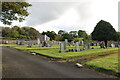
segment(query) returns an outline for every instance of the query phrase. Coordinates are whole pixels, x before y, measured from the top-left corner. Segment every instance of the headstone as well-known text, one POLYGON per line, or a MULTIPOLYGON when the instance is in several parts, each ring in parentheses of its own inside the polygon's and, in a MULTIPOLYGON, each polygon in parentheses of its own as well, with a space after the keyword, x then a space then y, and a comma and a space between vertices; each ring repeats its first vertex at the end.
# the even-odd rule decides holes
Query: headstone
POLYGON ((83 48, 84 46, 84 50, 88 49, 86 48, 86 44, 84 44, 83 48))
POLYGON ((6 40, 5 43, 6 44, 10 43, 6 40))
POLYGON ((39 46, 40 47, 42 47, 42 43, 40 41, 39 46))
POLYGON ((37 38, 37 44, 40 45, 40 40, 41 39, 37 38))
POLYGON ((90 43, 88 43, 88 49, 90 49, 90 43))
POLYGON ((60 52, 65 52, 66 50, 66 48, 65 43, 61 43, 60 46, 60 52))
POLYGON ((80 51, 79 46, 79 42, 76 42, 75 49, 76 51, 80 51))
POLYGON ((20 41, 19 40, 15 43, 18 45, 20 45, 20 41))
POLYGON ((31 48, 32 47, 32 43, 31 40, 28 44, 28 47, 31 48))
POLYGON ((118 43, 118 48, 120 48, 120 45, 118 43))
POLYGON ((82 46, 84 45, 84 41, 81 42, 82 46))
POLYGON ((101 44, 100 42, 100 48, 105 48, 103 41, 101 44))
POLYGON ((42 41, 42 47, 46 47, 47 44, 45 40, 43 43, 42 41))
POLYGON ((115 44, 112 43, 111 46, 113 48, 115 48, 115 44))
POLYGON ((68 46, 68 41, 69 40, 65 39, 65 45, 68 46))
POLYGON ((97 46, 99 46, 99 43, 97 43, 97 46))
POLYGON ((94 46, 94 43, 92 41, 91 46, 94 46))

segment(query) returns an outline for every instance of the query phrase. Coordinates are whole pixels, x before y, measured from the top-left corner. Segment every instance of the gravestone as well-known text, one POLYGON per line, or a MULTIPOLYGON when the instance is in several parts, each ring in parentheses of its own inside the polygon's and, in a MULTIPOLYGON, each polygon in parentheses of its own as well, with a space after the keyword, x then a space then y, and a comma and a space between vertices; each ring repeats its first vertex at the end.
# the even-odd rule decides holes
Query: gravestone
POLYGON ((99 46, 99 43, 97 43, 97 46, 99 46))
POLYGON ((24 45, 24 40, 20 41, 19 39, 17 42, 17 45, 24 45))
POLYGON ((83 42, 82 40, 81 45, 84 46, 84 41, 83 42))
POLYGON ((61 43, 60 46, 60 52, 65 52, 66 50, 66 48, 65 43, 61 43))
POLYGON ((88 43, 88 49, 90 49, 90 43, 88 43))
POLYGON ((18 45, 20 45, 20 41, 19 40, 15 43, 18 45))
POLYGON ((40 40, 41 39, 37 38, 37 44, 40 45, 40 40))
POLYGON ((32 46, 32 42, 29 42, 28 47, 31 48, 32 46))
POLYGON ((50 43, 46 43, 46 47, 51 47, 50 43))
POLYGON ((101 44, 100 42, 100 48, 105 48, 103 41, 101 44))
POLYGON ((84 50, 88 49, 85 47, 87 47, 85 43, 83 47, 84 49, 84 50))
POLYGON ((5 43, 6 44, 10 43, 6 40, 5 43))
POLYGON ((75 49, 76 51, 80 51, 79 46, 79 42, 76 42, 75 49))
POLYGON ((45 40, 43 43, 42 41, 42 47, 46 47, 46 43, 47 44, 45 40))
POLYGON ((111 46, 113 48, 115 48, 115 44, 112 43, 111 46))
POLYGON ((94 46, 94 43, 92 41, 91 46, 94 46))
POLYGON ((40 47, 42 47, 42 43, 40 41, 39 46, 40 47))
POLYGON ((118 48, 120 48, 120 45, 118 43, 118 48))
POLYGON ((68 41, 69 40, 65 39, 65 45, 68 46, 68 41))

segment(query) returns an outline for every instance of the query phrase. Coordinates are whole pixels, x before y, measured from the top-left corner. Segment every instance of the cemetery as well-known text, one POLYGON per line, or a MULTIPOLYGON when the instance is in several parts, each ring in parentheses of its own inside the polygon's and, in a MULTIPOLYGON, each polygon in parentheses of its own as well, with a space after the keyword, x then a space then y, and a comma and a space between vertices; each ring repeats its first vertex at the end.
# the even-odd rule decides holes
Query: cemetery
MULTIPOLYGON (((114 23, 116 22, 115 10, 110 10, 115 8, 108 6, 116 3, 110 2, 110 4, 105 2, 93 1, 95 2, 83 1, 70 3, 65 1, 59 3, 53 2, 45 4, 40 1, 40 5, 38 2, 33 2, 29 3, 29 1, 20 2, 7 2, 1 1, 2 11, 0 27, 0 46, 4 52, 2 52, 2 61, 3 73, 4 73, 11 77, 17 74, 18 77, 23 76, 28 77, 32 76, 37 78, 36 73, 40 76, 45 77, 42 75, 53 76, 50 72, 52 72, 58 76, 58 77, 62 75, 64 77, 68 76, 71 77, 76 77, 77 72, 71 72, 78 69, 81 73, 78 76, 82 77, 85 76, 85 78, 89 76, 94 77, 98 77, 97 72, 102 72, 110 75, 111 76, 120 77, 119 53, 120 47, 120 31, 116 28, 118 24, 114 23), (68 62, 71 66, 73 64, 75 65, 69 68, 68 62), (68 67, 68 72, 71 71, 69 75, 66 70, 68 67), (111 22, 104 21, 106 20, 111 21, 111 22), (89 74, 88 69, 91 70, 89 74), (93 74, 92 73, 92 71, 96 72, 93 74), (99 20, 103 18, 105 20, 99 20), (22 21, 24 23, 18 23, 22 21), (113 11, 114 13, 110 12, 113 11), (62 63, 62 68, 61 66, 62 63), (67 67, 66 66, 67 63, 67 67), (10 75, 9 74, 10 71, 10 75)), ((3 74, 2 77, 7 77, 3 74)), ((117 0, 116 2, 117 5, 117 0)))
POLYGON ((51 38, 46 35, 42 35, 38 37, 36 38, 38 39, 30 40, 26 40, 22 39, 14 40, 3 39, 0 45, 0 46, 4 46, 17 49, 18 50, 22 51, 34 56, 38 55, 39 56, 43 56, 54 59, 55 60, 59 62, 70 62, 68 61, 76 62, 77 60, 76 66, 77 64, 78 68, 83 68, 85 66, 90 66, 88 67, 92 68, 109 71, 111 74, 115 75, 120 73, 118 70, 118 50, 120 47, 120 43, 117 41, 108 41, 106 46, 104 41, 97 41, 86 39, 85 41, 84 38, 78 39, 77 38, 72 40, 73 41, 69 41, 69 38, 67 38, 61 41, 54 40, 50 40, 51 38), (84 60, 85 58, 86 60, 85 62, 84 60), (82 65, 80 64, 78 63, 82 63, 82 65), (78 59, 81 58, 81 60, 78 59), (83 58, 83 62, 82 61, 83 58))
MULTIPOLYGON (((77 61, 76 65, 79 67, 89 66, 91 68, 99 69, 103 70, 110 71, 115 74, 115 75, 120 73, 120 71, 118 71, 118 50, 120 47, 119 39, 120 39, 114 30, 113 28, 113 32, 115 35, 112 34, 109 36, 104 35, 104 32, 102 35, 102 33, 95 30, 92 32, 90 36, 85 33, 87 32, 83 31, 81 33, 85 35, 82 37, 76 36, 78 37, 72 37, 73 35, 66 33, 63 34, 63 35, 59 33, 58 35, 53 32, 47 31, 49 32, 44 32, 40 35, 35 37, 35 39, 30 39, 35 36, 34 35, 30 37, 28 36, 26 36, 26 39, 18 39, 14 40, 4 39, 0 41, 2 41, 0 46, 4 46, 17 49, 18 50, 22 51, 34 56, 38 55, 39 56, 43 56, 54 59, 59 60, 66 60, 63 62, 69 61, 67 62, 71 61, 75 62, 77 61), (87 59, 86 61, 79 60, 79 58, 84 59, 82 60, 87 59), (82 63, 83 65, 83 66, 80 64, 78 63, 82 63), (90 37, 91 35, 92 37, 92 38, 90 37)), ((104 21, 100 21, 100 23, 103 22, 104 24, 104 21)), ((106 34, 108 34, 107 32, 106 34)))

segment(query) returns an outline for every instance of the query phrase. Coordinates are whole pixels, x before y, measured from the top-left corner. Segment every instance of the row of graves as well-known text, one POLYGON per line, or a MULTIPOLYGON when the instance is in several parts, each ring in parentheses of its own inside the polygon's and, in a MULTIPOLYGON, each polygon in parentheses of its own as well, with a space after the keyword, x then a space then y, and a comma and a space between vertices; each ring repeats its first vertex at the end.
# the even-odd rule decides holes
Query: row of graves
MULTIPOLYGON (((106 48, 104 42, 95 42, 87 43, 89 42, 79 41, 77 42, 73 41, 70 43, 69 44, 67 40, 63 41, 65 42, 60 42, 60 51, 58 52, 77 52, 90 49, 94 49, 95 48, 90 46, 99 46, 100 48, 104 48, 105 49, 106 48), (75 49, 72 49, 66 50, 66 46, 75 46, 75 49), (83 47, 81 50, 79 46, 83 46, 83 47)), ((116 48, 120 48, 120 43, 116 42, 109 42, 107 46, 109 47, 116 48)))
POLYGON ((38 40, 33 41, 35 40, 27 41, 23 40, 19 40, 15 43, 18 45, 28 45, 29 49, 30 47, 31 49, 32 45, 39 45, 39 47, 51 47, 52 45, 51 41, 50 43, 50 38, 49 37, 45 35, 41 35, 41 36, 36 39, 38 40))
POLYGON ((84 44, 82 40, 82 42, 76 42, 68 43, 66 39, 65 42, 61 42, 60 45, 60 52, 77 52, 85 50, 90 49, 90 45, 91 46, 88 42, 88 44, 84 44), (75 49, 72 49, 66 50, 66 46, 75 46, 75 49), (83 46, 83 49, 80 49, 79 46, 83 46))

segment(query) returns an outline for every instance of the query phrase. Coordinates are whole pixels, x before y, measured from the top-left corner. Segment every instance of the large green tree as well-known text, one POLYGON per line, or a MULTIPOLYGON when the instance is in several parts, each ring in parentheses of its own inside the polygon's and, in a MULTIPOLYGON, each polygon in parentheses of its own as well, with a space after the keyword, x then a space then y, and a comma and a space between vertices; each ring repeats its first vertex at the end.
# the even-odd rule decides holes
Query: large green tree
POLYGON ((27 17, 29 14, 27 10, 28 7, 32 5, 26 2, 2 2, 2 8, 1 15, 0 19, 1 17, 0 21, 4 23, 2 24, 11 25, 12 21, 17 20, 15 21, 19 20, 17 21, 21 22, 26 19, 24 18, 27 17))
POLYGON ((107 46, 107 42, 110 40, 117 40, 118 38, 118 36, 115 30, 111 24, 110 23, 103 20, 102 20, 100 21, 99 21, 91 34, 93 40, 104 41, 105 43, 106 48, 107 46))

